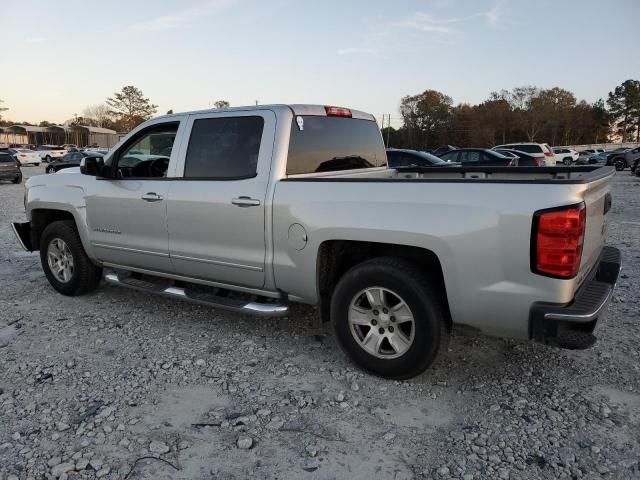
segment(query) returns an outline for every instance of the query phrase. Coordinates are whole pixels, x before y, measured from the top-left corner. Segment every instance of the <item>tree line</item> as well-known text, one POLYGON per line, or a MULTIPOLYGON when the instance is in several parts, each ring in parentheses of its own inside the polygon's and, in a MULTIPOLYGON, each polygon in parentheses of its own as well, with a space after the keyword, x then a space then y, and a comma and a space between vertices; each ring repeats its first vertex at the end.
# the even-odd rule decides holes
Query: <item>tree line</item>
MULTIPOLYGON (((444 145, 488 147, 503 143, 526 141, 548 143, 552 145, 603 143, 613 140, 640 142, 640 80, 626 80, 609 92, 606 102, 602 98, 592 104, 578 99, 571 91, 557 87, 548 89, 526 86, 491 93, 485 101, 476 105, 464 103, 454 105, 453 99, 446 94, 433 90, 403 97, 399 105, 404 126, 397 129, 388 126, 381 130, 390 147, 428 150, 444 145)), ((76 115, 64 123, 68 125, 86 125, 126 132, 155 115, 158 107, 148 99, 138 87, 125 86, 103 103, 86 107, 80 116, 76 115)), ((7 110, 0 99, 0 126, 13 124, 2 119, 2 113, 7 110)), ((231 105, 225 99, 214 102, 214 108, 226 108, 231 105)), ((52 122, 42 121, 39 126, 51 126, 52 122)))
POLYGON ((578 99, 572 92, 558 87, 543 89, 532 86, 525 86, 491 93, 487 99, 480 104, 472 105, 465 103, 454 105, 452 97, 435 90, 428 90, 416 95, 407 95, 401 99, 400 108, 403 124, 401 128, 386 127, 382 129, 383 137, 390 147, 429 150, 447 144, 459 146, 490 147, 498 144, 525 141, 563 145, 603 143, 613 140, 640 142, 640 80, 627 80, 609 93, 606 102, 602 98, 592 104, 578 99))

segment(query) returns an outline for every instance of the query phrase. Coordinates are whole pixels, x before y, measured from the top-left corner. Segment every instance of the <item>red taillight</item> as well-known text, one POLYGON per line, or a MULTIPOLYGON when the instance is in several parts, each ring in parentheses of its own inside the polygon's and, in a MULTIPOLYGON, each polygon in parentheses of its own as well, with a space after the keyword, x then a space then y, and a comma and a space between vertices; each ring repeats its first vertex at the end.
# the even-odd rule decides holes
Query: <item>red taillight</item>
POLYGON ((540 166, 544 165, 543 164, 542 160, 541 160, 537 158, 535 158, 536 166, 540 167, 540 166))
POLYGON ((20 157, 24 158, 28 156, 25 154, 19 154, 19 158, 20 157))
POLYGON ((350 118, 352 117, 352 113, 350 109, 340 107, 330 106, 325 106, 326 115, 329 116, 333 116, 346 117, 350 118))
POLYGON ((555 156, 554 153, 550 152, 544 152, 544 155, 547 157, 553 157, 555 156))
POLYGON ((578 272, 580 267, 586 220, 586 212, 585 203, 564 208, 535 212, 533 221, 531 269, 536 273, 564 279, 573 278, 578 272))

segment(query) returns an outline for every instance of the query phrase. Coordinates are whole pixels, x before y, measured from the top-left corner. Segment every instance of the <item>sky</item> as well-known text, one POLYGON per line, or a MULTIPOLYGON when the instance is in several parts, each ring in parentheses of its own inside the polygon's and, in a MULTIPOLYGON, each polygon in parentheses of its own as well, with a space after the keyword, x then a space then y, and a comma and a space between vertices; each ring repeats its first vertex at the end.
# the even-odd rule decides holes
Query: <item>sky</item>
POLYGON ((559 86, 590 102, 606 97, 613 88, 628 78, 640 79, 640 61, 636 50, 640 42, 640 0, 337 0, 111 0, 103 1, 71 0, 0 0, 0 41, 4 74, 0 76, 0 98, 9 109, 2 116, 15 122, 66 121, 90 105, 99 104, 127 84, 140 88, 158 107, 158 114, 207 108, 221 98, 233 106, 275 103, 312 103, 350 107, 370 112, 380 119, 383 113, 391 113, 392 125, 398 126, 400 98, 434 88, 452 97, 455 103, 480 103, 493 91, 527 85, 549 88, 559 86))

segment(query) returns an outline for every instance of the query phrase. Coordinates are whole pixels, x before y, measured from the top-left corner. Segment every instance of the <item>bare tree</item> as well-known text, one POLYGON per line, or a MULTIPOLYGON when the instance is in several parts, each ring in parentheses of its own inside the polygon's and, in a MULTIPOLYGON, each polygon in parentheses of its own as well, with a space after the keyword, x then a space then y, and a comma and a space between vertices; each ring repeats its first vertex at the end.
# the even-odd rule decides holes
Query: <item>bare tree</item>
MULTIPOLYGON (((0 122, 2 119, 2 112, 8 110, 8 109, 9 108, 0 106, 0 122)), ((0 104, 4 103, 4 101, 0 99, 0 104)))
POLYGON ((82 117, 92 126, 99 127, 104 127, 111 122, 111 111, 109 107, 105 104, 97 104, 95 105, 91 105, 85 108, 82 113, 82 117))

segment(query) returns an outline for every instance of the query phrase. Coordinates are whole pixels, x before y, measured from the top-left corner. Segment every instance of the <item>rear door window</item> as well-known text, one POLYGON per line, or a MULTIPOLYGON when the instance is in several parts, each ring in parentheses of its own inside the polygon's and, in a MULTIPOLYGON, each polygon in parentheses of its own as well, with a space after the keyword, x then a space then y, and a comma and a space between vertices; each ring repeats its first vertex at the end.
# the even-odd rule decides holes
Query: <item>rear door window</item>
POLYGON ((340 117, 310 116, 298 116, 292 122, 287 164, 287 175, 304 174, 381 167, 385 166, 386 162, 385 150, 381 135, 377 125, 374 121, 340 117), (302 130, 298 125, 302 123, 302 130))
POLYGON ((235 117, 205 118, 194 121, 187 151, 185 163, 184 178, 237 179, 250 178, 256 176, 258 159, 264 124, 264 119, 259 116, 239 116, 235 117))

